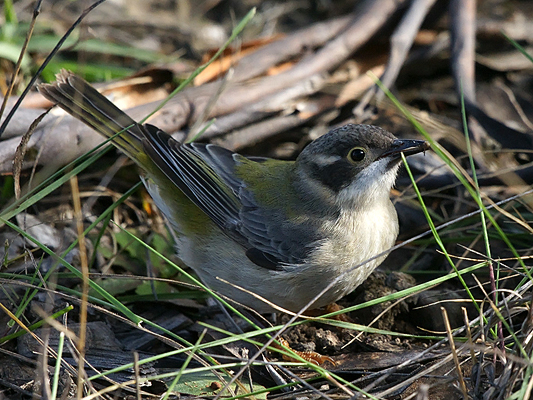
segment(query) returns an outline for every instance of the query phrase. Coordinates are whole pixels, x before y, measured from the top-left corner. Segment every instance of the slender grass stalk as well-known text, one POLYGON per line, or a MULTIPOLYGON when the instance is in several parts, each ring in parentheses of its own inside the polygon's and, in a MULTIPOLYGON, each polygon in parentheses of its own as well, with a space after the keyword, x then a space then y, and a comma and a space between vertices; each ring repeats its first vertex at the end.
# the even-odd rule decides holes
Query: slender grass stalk
MULTIPOLYGON (((23 312, 25 311, 33 297, 30 293, 29 289, 25 291, 23 296, 18 303, 17 309, 16 309, 14 314, 19 318, 22 317, 23 312)), ((41 263, 36 263, 36 267, 34 272, 32 276, 33 279, 36 279, 39 274, 41 263)), ((13 327, 15 323, 14 319, 8 322, 8 327, 13 327)), ((16 304, 13 300, 11 304, 16 304)))
POLYGON ((187 358, 179 370, 179 373, 174 379, 168 387, 164 395, 161 400, 167 400, 176 385, 192 359, 194 354, 198 351, 199 347, 198 347, 202 342, 206 332, 204 329, 200 334, 198 339, 188 355, 187 358))
MULTIPOLYGON (((27 333, 26 331, 23 330, 10 334, 0 338, 0 344, 7 342, 14 339, 27 333)), ((60 317, 70 311, 74 308, 71 304, 63 309, 49 316, 49 318, 56 319, 60 317)), ((46 322, 45 320, 41 320, 27 327, 30 331, 34 331, 39 328, 43 326, 46 322)))
POLYGON ((58 346, 57 355, 52 382, 51 399, 57 399, 57 394, 59 383, 59 377, 61 368, 63 348, 64 344, 65 333, 60 331, 58 346))
POLYGON ((501 31, 502 35, 517 49, 532 63, 533 63, 533 56, 530 55, 523 46, 522 46, 516 41, 509 36, 503 31, 501 31))

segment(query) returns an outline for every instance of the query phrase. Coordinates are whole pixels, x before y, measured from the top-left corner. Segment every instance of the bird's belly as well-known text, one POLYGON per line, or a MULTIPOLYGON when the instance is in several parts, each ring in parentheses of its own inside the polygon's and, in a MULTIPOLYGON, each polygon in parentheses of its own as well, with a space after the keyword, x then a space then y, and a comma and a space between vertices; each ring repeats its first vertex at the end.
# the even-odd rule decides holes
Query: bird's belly
MULTIPOLYGON (((337 280, 325 294, 312 304, 311 308, 317 308, 334 302, 360 285, 387 256, 386 250, 390 249, 394 244, 398 231, 396 212, 391 204, 386 213, 370 213, 365 216, 358 215, 356 223, 352 220, 344 218, 344 224, 337 224, 328 237, 318 242, 307 261, 303 264, 286 266, 282 271, 275 271, 258 266, 250 261, 245 254, 244 248, 222 233, 207 235, 182 237, 178 239, 179 257, 198 274, 204 284, 223 295, 263 313, 275 310, 268 302, 273 303, 282 308, 296 312, 306 305, 319 293, 335 280, 337 280), (386 252, 373 260, 368 260, 384 252, 386 252)), ((218 229, 213 225, 212 233, 218 229)))
POLYGON ((178 255, 182 261, 194 270, 206 286, 222 295, 230 298, 238 303, 252 308, 261 313, 272 312, 276 309, 268 304, 270 302, 287 309, 297 311, 285 299, 299 296, 293 292, 290 276, 281 277, 277 272, 256 265, 248 259, 243 248, 225 235, 214 235, 208 238, 183 237, 178 239, 178 255))

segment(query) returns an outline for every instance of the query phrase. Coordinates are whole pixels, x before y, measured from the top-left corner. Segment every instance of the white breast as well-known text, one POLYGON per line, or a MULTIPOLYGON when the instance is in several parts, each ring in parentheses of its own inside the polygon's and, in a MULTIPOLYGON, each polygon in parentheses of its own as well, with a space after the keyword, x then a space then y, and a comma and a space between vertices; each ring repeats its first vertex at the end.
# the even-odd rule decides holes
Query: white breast
POLYGON ((388 198, 387 201, 376 204, 363 212, 351 210, 343 212, 336 224, 332 228, 332 234, 330 239, 324 241, 313 255, 313 261, 317 266, 321 265, 334 275, 346 272, 361 264, 361 265, 346 275, 344 282, 344 291, 349 292, 365 280, 372 271, 386 258, 387 253, 373 260, 370 259, 391 248, 394 244, 398 234, 398 224, 396 211, 388 198))

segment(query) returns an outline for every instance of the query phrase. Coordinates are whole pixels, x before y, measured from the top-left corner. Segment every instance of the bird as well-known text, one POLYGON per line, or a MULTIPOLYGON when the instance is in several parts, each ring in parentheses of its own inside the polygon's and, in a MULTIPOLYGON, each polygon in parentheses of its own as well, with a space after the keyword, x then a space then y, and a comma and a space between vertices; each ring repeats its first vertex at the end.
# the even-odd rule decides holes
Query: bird
POLYGON ((378 126, 349 124, 335 128, 308 144, 294 161, 245 156, 216 145, 196 142, 182 143, 153 125, 137 123, 83 79, 68 71, 62 70, 54 83, 38 85, 38 90, 46 98, 106 137, 139 166, 141 179, 156 205, 168 220, 177 237, 176 249, 179 259, 194 271, 205 285, 216 292, 260 313, 269 313, 280 309, 296 312, 309 305, 315 309, 334 303, 360 285, 384 260, 397 239, 399 228, 397 213, 390 199, 390 191, 394 184, 401 162, 401 154, 409 156, 429 149, 428 141, 400 139, 378 126), (316 300, 312 300, 328 286, 332 286, 316 300))

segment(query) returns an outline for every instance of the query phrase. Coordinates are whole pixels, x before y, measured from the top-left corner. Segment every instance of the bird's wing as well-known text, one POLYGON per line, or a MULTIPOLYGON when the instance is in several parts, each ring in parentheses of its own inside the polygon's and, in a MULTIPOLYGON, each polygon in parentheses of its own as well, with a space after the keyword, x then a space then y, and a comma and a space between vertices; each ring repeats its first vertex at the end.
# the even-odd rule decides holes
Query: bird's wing
POLYGON ((181 144, 164 132, 146 123, 145 151, 166 176, 177 186, 220 227, 222 231, 243 246, 249 259, 261 267, 272 269, 281 269, 283 264, 293 264, 300 260, 298 246, 277 220, 281 216, 267 215, 272 212, 259 207, 253 195, 235 172, 236 166, 245 158, 222 147, 197 143, 181 144))

